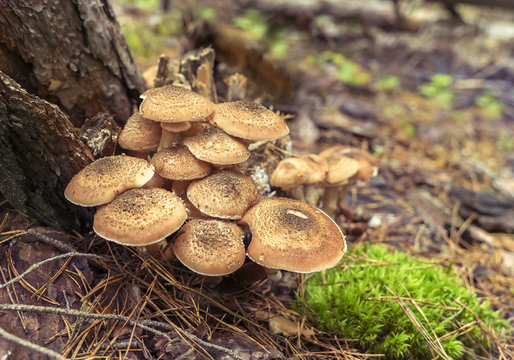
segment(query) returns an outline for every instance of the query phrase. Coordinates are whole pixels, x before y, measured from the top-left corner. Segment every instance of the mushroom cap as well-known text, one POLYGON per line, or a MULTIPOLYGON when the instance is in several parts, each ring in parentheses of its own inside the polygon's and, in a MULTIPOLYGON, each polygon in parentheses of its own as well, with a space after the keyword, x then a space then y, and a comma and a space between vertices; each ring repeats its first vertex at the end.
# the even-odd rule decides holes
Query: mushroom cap
POLYGON ((304 184, 308 176, 309 168, 307 164, 304 159, 295 157, 283 159, 279 162, 270 177, 270 185, 286 190, 304 184))
POLYGON ((226 275, 234 272, 243 265, 245 258, 245 247, 243 243, 244 231, 234 223, 226 221, 213 219, 191 219, 182 228, 179 235, 175 240, 173 245, 174 253, 181 263, 193 271, 203 275, 226 275))
POLYGON ((191 122, 187 121, 183 122, 174 123, 168 122, 160 122, 160 124, 161 128, 167 131, 172 132, 183 132, 189 130, 191 127, 191 122))
POLYGON ((234 170, 227 169, 219 171, 202 179, 193 181, 189 186, 187 190, 187 196, 193 205, 203 213, 210 216, 225 219, 240 219, 247 210, 257 201, 258 195, 257 189, 250 177, 234 170))
POLYGON ((244 215, 240 222, 249 226, 252 236, 251 242, 247 250, 247 254, 252 260, 265 267, 304 273, 316 272, 330 268, 338 264, 346 251, 346 244, 344 235, 332 219, 323 212, 317 208, 297 200, 286 198, 267 198, 260 201, 244 215))
POLYGON ((189 180, 202 178, 211 173, 212 166, 208 163, 198 159, 183 145, 173 145, 173 146, 155 153, 151 160, 151 164, 155 167, 155 171, 164 178, 175 180, 189 180))
POLYGON ((145 117, 156 121, 163 122, 202 121, 212 113, 214 109, 214 104, 207 98, 201 95, 178 86, 171 85, 167 85, 162 87, 154 88, 148 90, 140 96, 143 100, 140 106, 140 111, 145 117))
POLYGON ((372 176, 376 175, 377 169, 377 160, 368 152, 358 148, 338 144, 330 147, 324 150, 320 154, 320 156, 327 158, 331 156, 340 156, 350 158, 358 162, 358 169, 353 176, 356 180, 364 181, 368 181, 372 176))
POLYGON ((312 184, 324 181, 326 177, 328 169, 328 164, 326 160, 320 156, 315 154, 309 154, 301 157, 307 164, 309 166, 309 170, 307 175, 307 179, 305 180, 305 184, 312 184))
POLYGON ((65 197, 71 202, 77 205, 86 206, 98 206, 110 202, 119 194, 129 189, 142 187, 151 179, 154 173, 154 168, 144 159, 121 155, 99 158, 88 165, 76 174, 71 180, 67 186, 64 193, 65 197))
POLYGON ((130 116, 120 134, 118 140, 119 145, 123 149, 137 151, 155 151, 159 144, 162 131, 158 122, 143 117, 141 113, 137 112, 130 116))
POLYGON ((282 137, 288 135, 289 129, 285 122, 284 118, 274 112, 259 104, 252 102, 239 100, 241 101, 236 101, 217 104, 214 112, 209 120, 213 125, 222 129, 230 135, 249 140, 257 141, 266 140, 274 140, 282 137))
POLYGON ((250 152, 247 145, 243 142, 232 137, 219 128, 213 127, 208 127, 198 134, 193 136, 184 138, 182 142, 191 152, 197 158, 210 163, 220 165, 227 165, 240 163, 245 161, 250 157, 250 152))
POLYGON ((345 184, 350 179, 358 172, 359 168, 359 162, 351 158, 341 154, 336 151, 332 151, 330 147, 329 149, 320 153, 319 156, 327 161, 327 169, 326 176, 323 183, 327 186, 337 186, 345 184))
POLYGON ((149 189, 133 189, 125 192, 117 197, 110 203, 98 209, 94 217, 93 229, 100 236, 108 240, 127 245, 142 246, 158 242, 179 229, 187 218, 187 211, 181 199, 173 193, 161 188, 151 188, 149 189))

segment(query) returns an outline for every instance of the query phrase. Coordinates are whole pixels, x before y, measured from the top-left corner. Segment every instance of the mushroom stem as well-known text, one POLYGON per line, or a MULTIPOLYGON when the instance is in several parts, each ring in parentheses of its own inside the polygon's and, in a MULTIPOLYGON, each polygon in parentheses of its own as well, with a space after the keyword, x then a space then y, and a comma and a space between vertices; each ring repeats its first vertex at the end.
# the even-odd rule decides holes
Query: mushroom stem
POLYGON ((172 190, 179 196, 186 194, 187 188, 189 186, 190 182, 189 180, 174 180, 172 186, 172 190))
POLYGON ((303 188, 301 185, 293 187, 289 191, 290 195, 295 199, 300 201, 305 202, 305 197, 303 188))
POLYGON ((180 137, 179 133, 171 132, 164 129, 162 129, 162 133, 159 145, 157 149, 157 151, 161 151, 162 150, 170 147, 173 145, 178 143, 180 139, 180 137))
POLYGON ((320 199, 320 194, 316 185, 317 184, 309 184, 305 186, 305 201, 310 205, 317 207, 319 203, 320 199))
POLYGON ((337 204, 339 196, 340 188, 339 186, 333 186, 329 187, 326 187, 323 196, 323 205, 322 209, 326 214, 332 218, 334 218, 336 209, 337 209, 337 204))
POLYGON ((143 251, 155 258, 155 259, 163 261, 170 261, 174 259, 173 247, 165 238, 163 240, 153 244, 148 245, 141 247, 143 251))

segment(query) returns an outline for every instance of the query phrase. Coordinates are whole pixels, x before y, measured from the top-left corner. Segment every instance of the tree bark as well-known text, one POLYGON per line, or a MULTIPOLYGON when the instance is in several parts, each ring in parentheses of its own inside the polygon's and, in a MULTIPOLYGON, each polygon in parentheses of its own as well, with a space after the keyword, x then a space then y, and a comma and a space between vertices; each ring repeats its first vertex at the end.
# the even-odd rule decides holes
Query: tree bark
POLYGON ((122 125, 131 114, 140 94, 144 89, 144 83, 139 70, 133 60, 114 16, 112 9, 107 0, 0 0, 0 70, 22 85, 28 91, 58 105, 69 115, 75 126, 81 126, 87 117, 92 117, 100 112, 109 112, 114 116, 118 124, 122 125))
POLYGON ((93 160, 91 152, 80 140, 72 124, 67 117, 58 107, 27 92, 11 78, 0 72, 0 146, 2 150, 0 158, 0 191, 13 208, 21 210, 48 225, 69 230, 83 228, 90 225, 90 210, 73 205, 64 198, 64 190, 73 175, 93 160))

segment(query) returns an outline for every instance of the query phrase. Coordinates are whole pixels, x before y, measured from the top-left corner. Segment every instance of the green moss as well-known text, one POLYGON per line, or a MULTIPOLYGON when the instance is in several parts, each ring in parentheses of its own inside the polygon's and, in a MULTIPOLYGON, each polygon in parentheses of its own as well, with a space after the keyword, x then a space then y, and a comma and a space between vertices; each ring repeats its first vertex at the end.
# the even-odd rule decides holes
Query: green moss
POLYGON ((324 273, 315 274, 306 281, 304 297, 298 297, 298 311, 303 313, 322 330, 346 339, 358 339, 358 346, 367 353, 381 353, 392 359, 428 359, 434 357, 422 335, 402 308, 394 299, 393 293, 401 297, 424 327, 433 337, 431 328, 441 340, 443 348, 450 357, 456 359, 480 353, 482 348, 490 349, 490 340, 481 327, 491 326, 497 331, 508 328, 508 323, 500 317, 499 313, 492 311, 488 302, 480 303, 474 293, 463 287, 459 277, 449 269, 424 261, 418 260, 405 253, 389 251, 386 247, 379 245, 367 245, 354 248, 341 265, 324 273), (443 336, 466 324, 473 329, 465 334, 457 333, 443 336), (485 324, 476 323, 471 312, 464 310, 455 300, 465 305, 481 319, 485 324), (424 317, 408 299, 410 295, 423 311, 424 317))

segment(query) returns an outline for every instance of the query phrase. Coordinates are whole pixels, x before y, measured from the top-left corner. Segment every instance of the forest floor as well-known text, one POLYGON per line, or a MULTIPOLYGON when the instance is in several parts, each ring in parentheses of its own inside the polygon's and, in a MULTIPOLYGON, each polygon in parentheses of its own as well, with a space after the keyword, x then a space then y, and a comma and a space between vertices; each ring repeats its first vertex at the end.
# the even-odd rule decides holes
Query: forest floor
MULTIPOLYGON (((169 13, 157 12, 155 2, 117 2, 113 5, 132 52, 142 71, 157 64, 161 52, 173 58, 201 46, 212 45, 216 52, 215 78, 220 102, 227 99, 228 78, 238 72, 247 77, 246 96, 295 117, 289 121, 293 154, 316 152, 338 142, 369 150, 379 161, 379 172, 369 183, 350 189, 335 218, 347 236, 350 248, 359 243, 381 243, 456 269, 466 286, 512 322, 514 315, 514 40, 514 10, 459 6, 460 21, 438 4, 410 2, 400 7, 402 19, 396 17, 392 2, 372 0, 363 7, 351 1, 275 1, 261 0, 233 2, 216 1, 173 1, 169 13)), ((0 292, 0 303, 18 302, 30 305, 58 305, 67 308, 120 316, 85 321, 82 313, 63 320, 62 314, 2 314, 24 323, 25 329, 41 329, 30 341, 47 345, 68 357, 131 358, 191 359, 211 356, 216 359, 230 359, 233 354, 248 359, 299 358, 328 358, 357 359, 370 357, 357 350, 351 341, 332 338, 301 318, 289 305, 303 276, 287 273, 275 283, 260 270, 251 278, 233 277, 209 279, 193 275, 178 265, 165 265, 139 252, 87 236, 74 236, 72 249, 104 256, 92 262, 80 256, 43 265, 7 294, 0 292), (150 330, 128 320, 143 318, 150 330), (32 293, 30 299, 22 297, 23 290, 32 293), (196 344, 197 352, 191 351, 190 343, 196 344), (51 273, 55 281, 43 280, 51 273)), ((63 253, 62 243, 47 244, 49 237, 69 244, 69 235, 41 227, 29 234, 46 243, 16 242, 0 261, 4 280, 13 277, 33 263, 63 253)), ((14 236, 24 234, 31 221, 9 210, 0 225, 0 245, 5 247, 14 236)), ((497 338, 490 358, 507 359, 513 352, 512 338, 497 338)))

